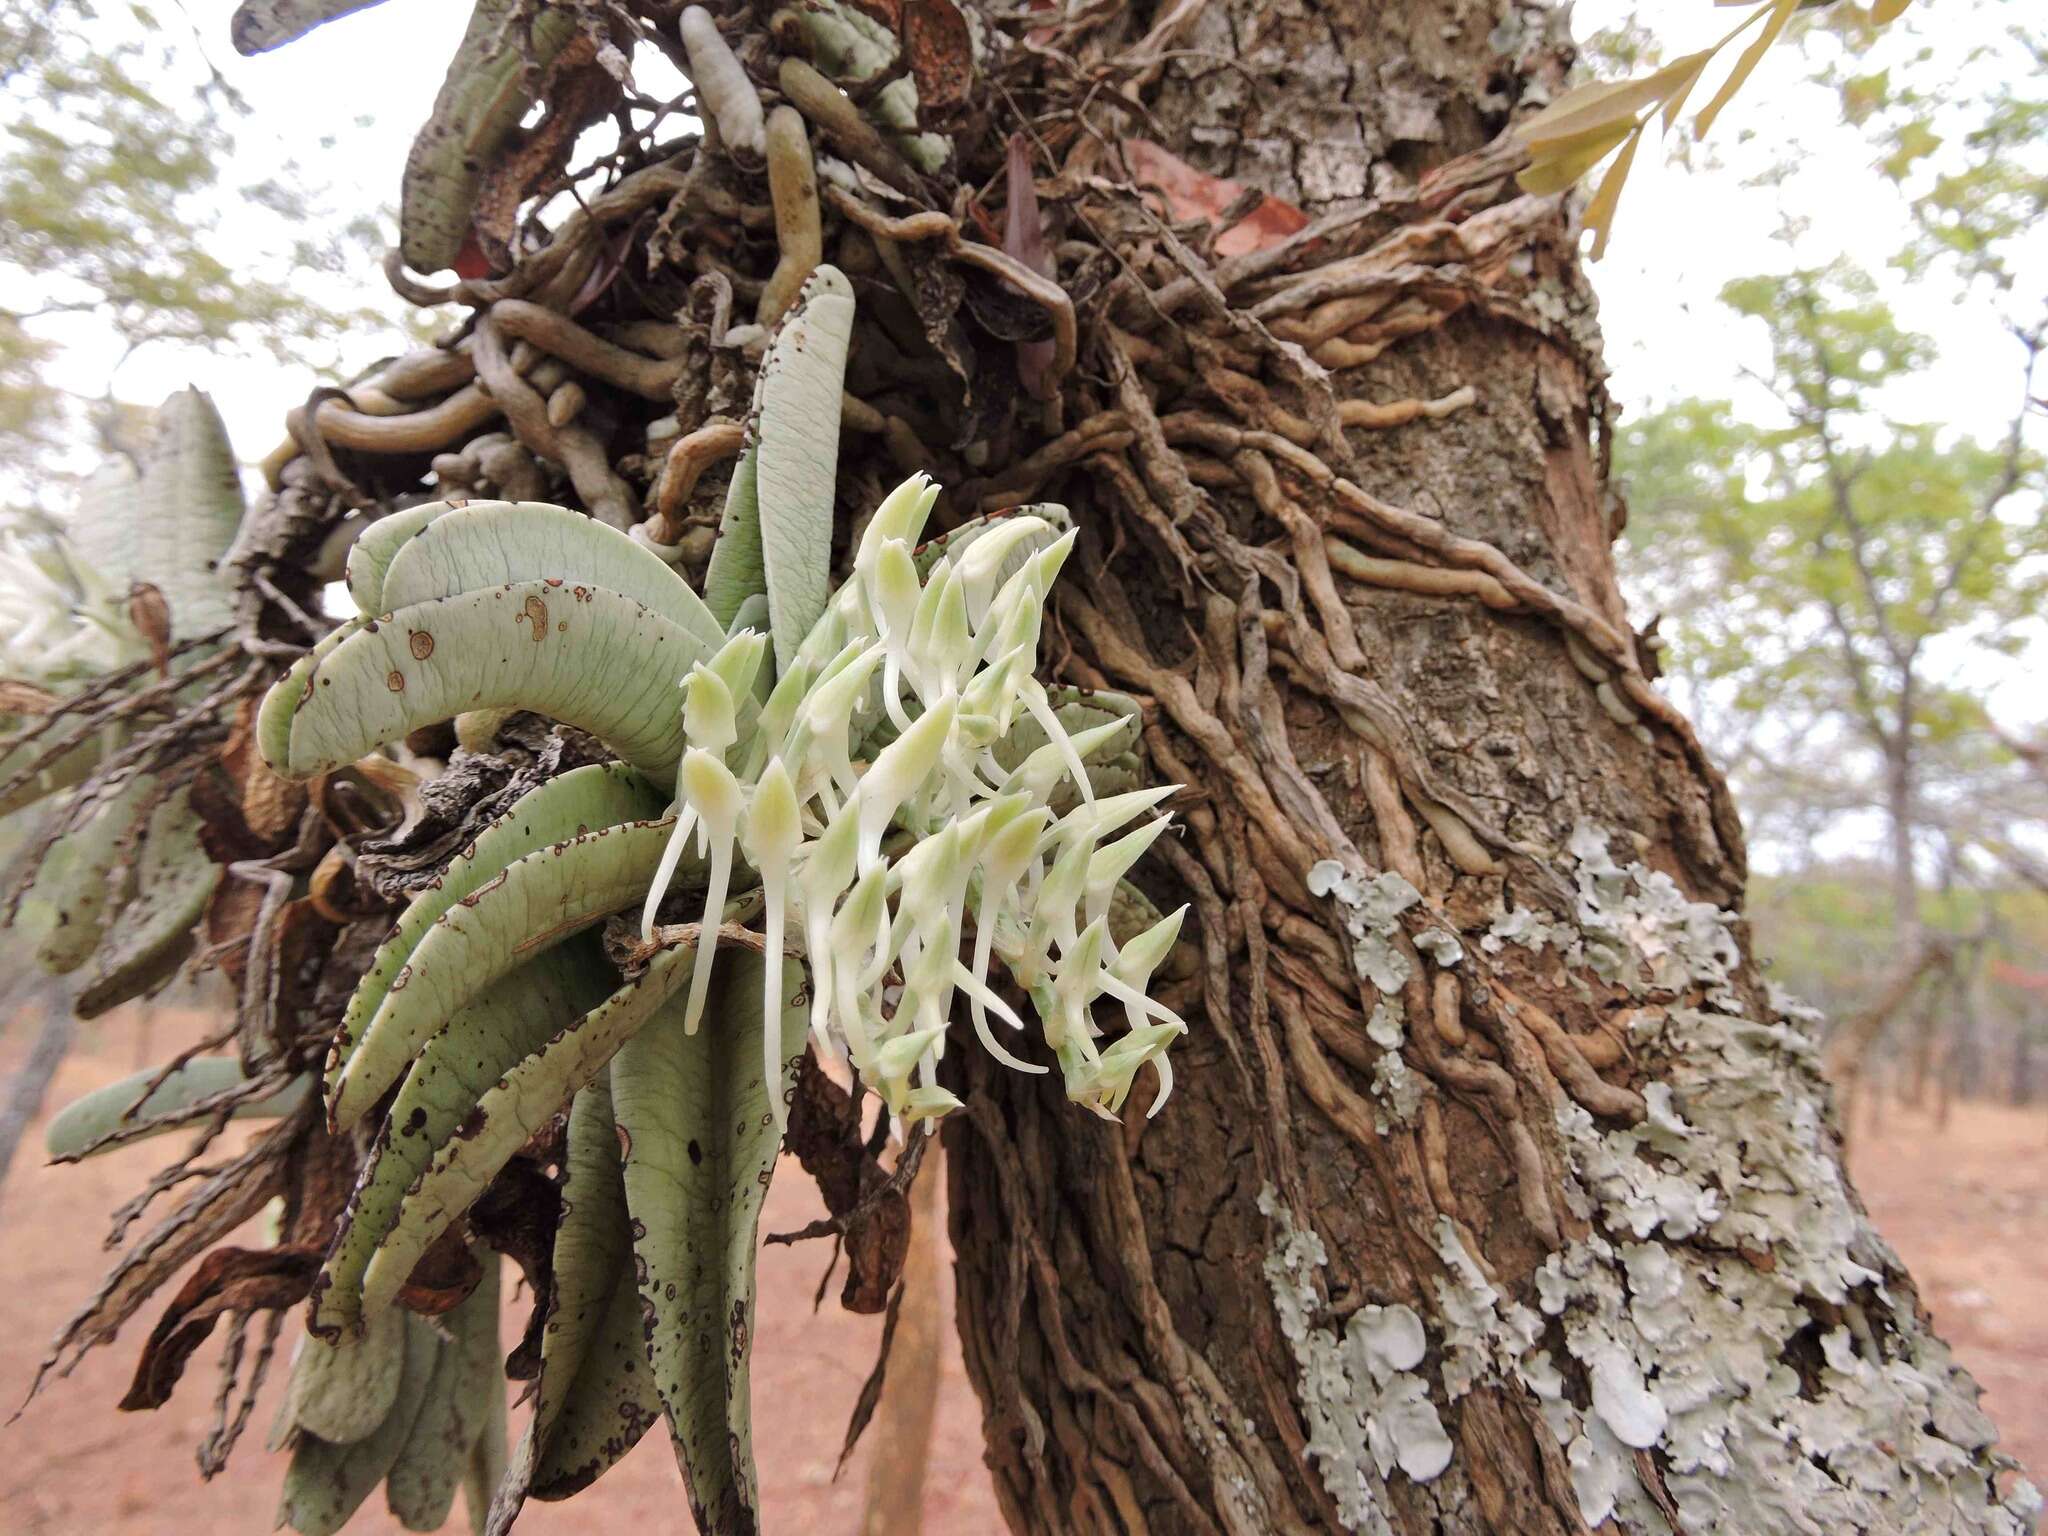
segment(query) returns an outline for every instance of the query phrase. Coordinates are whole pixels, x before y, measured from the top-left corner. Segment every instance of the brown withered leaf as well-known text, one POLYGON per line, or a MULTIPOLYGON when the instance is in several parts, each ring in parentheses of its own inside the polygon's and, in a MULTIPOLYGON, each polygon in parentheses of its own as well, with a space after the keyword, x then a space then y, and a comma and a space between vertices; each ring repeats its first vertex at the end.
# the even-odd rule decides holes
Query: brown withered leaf
POLYGON ((550 105, 547 116, 484 172, 471 221, 474 243, 493 271, 509 269, 520 206, 564 169, 571 151, 582 130, 612 108, 620 96, 619 82, 597 62, 599 50, 596 40, 584 32, 566 44, 549 65, 539 97, 550 105))
POLYGON ((303 1135, 292 1145, 288 1181, 289 1193, 281 1227, 284 1244, 310 1247, 324 1253, 331 1243, 343 1211, 356 1183, 360 1162, 352 1135, 330 1133, 317 1115, 309 1116, 303 1135))
POLYGON ((156 1409, 168 1401, 194 1351, 209 1337, 220 1317, 229 1313, 290 1308, 305 1298, 321 1262, 321 1248, 299 1245, 260 1250, 225 1247, 209 1252, 168 1305, 143 1347, 129 1390, 118 1405, 123 1412, 156 1409))
POLYGON ((263 887, 250 881, 228 878, 217 885, 209 901, 203 920, 206 949, 228 982, 239 992, 244 980, 249 959, 249 939, 256 925, 263 901, 263 887))
MULTIPOLYGON (((1133 178, 1168 218, 1180 223, 1201 220, 1220 223, 1246 196, 1246 188, 1238 182, 1205 173, 1158 144, 1142 138, 1125 138, 1119 146, 1133 178)), ((1306 212, 1269 194, 1252 205, 1250 211, 1220 231, 1213 248, 1221 258, 1245 254, 1277 245, 1310 222, 1306 212)))
POLYGON ((941 115, 958 110, 970 101, 973 84, 973 59, 970 29, 955 0, 904 0, 899 26, 903 52, 917 86, 920 113, 941 115))
POLYGON ((466 1299, 481 1281, 483 1270, 459 1223, 448 1227, 417 1263, 397 1295, 401 1306, 428 1317, 446 1313, 466 1299))
POLYGON ((889 1297, 883 1330, 874 1364, 859 1393, 848 1423, 834 1475, 842 1472, 878 1406, 886 1379, 887 1368, 905 1291, 905 1285, 900 1280, 889 1297))
MULTIPOLYGON (((255 747, 254 732, 258 699, 243 700, 219 754, 219 762, 238 792, 237 807, 244 827, 266 852, 281 847, 297 827, 309 794, 304 782, 283 777, 274 771, 255 747)), ((249 853, 235 853, 238 858, 261 856, 249 853)))
POLYGON ((537 1163, 521 1156, 510 1162, 469 1212, 469 1225, 478 1238, 519 1264, 534 1301, 524 1336, 506 1361, 506 1375, 513 1380, 533 1380, 539 1373, 542 1330, 551 1304, 553 1241, 560 1217, 560 1190, 537 1163))

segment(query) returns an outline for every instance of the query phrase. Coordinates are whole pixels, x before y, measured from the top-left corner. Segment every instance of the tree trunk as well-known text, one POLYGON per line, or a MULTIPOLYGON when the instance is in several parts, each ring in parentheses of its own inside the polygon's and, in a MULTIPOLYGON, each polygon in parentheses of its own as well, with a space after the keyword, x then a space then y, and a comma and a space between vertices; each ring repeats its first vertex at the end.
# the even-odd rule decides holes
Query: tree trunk
POLYGON ((920 1536, 941 1369, 944 1267, 936 1226, 940 1218, 938 1190, 944 1172, 934 1158, 914 1178, 910 1188, 911 1227, 889 1350, 887 1373, 870 1431, 871 1460, 859 1530, 862 1536, 920 1536))
MULTIPOLYGON (((1187 837, 1152 861, 1157 899, 1189 902, 1193 965, 1175 1095, 1157 1118, 1113 1127, 1078 1118, 1054 1086, 954 1052, 969 1109, 946 1126, 961 1333, 1006 1518, 1028 1532, 1644 1532, 2018 1531, 2028 1519, 1991 1427, 1845 1179, 1808 1013, 1768 995, 1749 956, 1740 825, 1693 735, 1645 683, 1610 561, 1622 511, 1605 476, 1606 404, 1593 306, 1560 208, 1458 165, 1415 190, 1426 172, 1482 151, 1533 89, 1554 91, 1568 56, 1557 14, 1518 4, 1187 2, 1110 13, 1074 58, 1150 110, 1126 123, 1196 166, 1317 213, 1373 195, 1370 254, 1322 283, 1182 268, 1175 244, 1126 190, 1094 183, 1090 233, 1137 248, 1082 359, 1115 429, 1056 487, 1086 531, 1060 601, 1059 670, 1144 696, 1153 770, 1188 787, 1187 837), (1357 402, 1437 401, 1470 387, 1472 409, 1383 431, 1357 402)), ((1087 140, 1062 167, 1070 192, 1107 173, 1087 140)))

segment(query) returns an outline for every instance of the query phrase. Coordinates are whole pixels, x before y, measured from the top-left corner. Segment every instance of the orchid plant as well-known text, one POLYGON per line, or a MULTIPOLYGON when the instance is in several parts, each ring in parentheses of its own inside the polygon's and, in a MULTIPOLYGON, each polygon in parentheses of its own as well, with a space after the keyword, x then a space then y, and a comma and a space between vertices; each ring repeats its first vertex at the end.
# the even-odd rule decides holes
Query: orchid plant
POLYGON ((989 1019, 1019 1031, 1025 1023, 990 985, 990 960, 999 959, 1031 996, 1071 1099, 1113 1119, 1146 1064, 1160 1075, 1155 1114, 1172 1087, 1166 1048, 1187 1026, 1146 988, 1179 933, 1185 907, 1117 942, 1109 912, 1119 882, 1171 822, 1162 816, 1125 830, 1175 792, 1171 785, 1097 797, 1083 759, 1121 726, 1113 721, 1071 735, 1032 670, 1048 593, 1074 541, 1043 516, 1025 513, 995 523, 921 575, 913 551, 939 490, 921 473, 904 482, 876 510, 860 540, 849 579, 763 701, 755 700, 768 637, 743 629, 683 679, 685 738, 670 841, 642 912, 642 938, 656 937, 657 915, 687 844, 710 866, 686 1020, 695 1028, 713 975, 714 939, 738 858, 758 874, 770 979, 761 1030, 770 1073, 777 1069, 781 959, 793 931, 811 968, 810 1028, 821 1050, 840 1049, 904 1122, 932 1122, 959 1103, 936 1079, 953 998, 963 997, 982 1046, 1015 1071, 1045 1072, 1004 1047, 989 1019), (1105 996, 1123 1008, 1130 1030, 1104 1050, 1091 1006, 1105 996), (1028 715, 1046 742, 1008 767, 998 749, 1028 715), (1071 781, 1079 803, 1055 815, 1054 796, 1071 781), (959 957, 972 920, 972 963, 959 957))

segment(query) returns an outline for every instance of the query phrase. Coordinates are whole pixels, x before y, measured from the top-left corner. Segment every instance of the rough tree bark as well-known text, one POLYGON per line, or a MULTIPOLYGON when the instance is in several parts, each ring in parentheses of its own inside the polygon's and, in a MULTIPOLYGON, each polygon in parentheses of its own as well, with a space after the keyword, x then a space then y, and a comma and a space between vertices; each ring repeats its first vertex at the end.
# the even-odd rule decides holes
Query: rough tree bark
MULTIPOLYGON (((1047 1083, 970 1065, 970 1112, 947 1128, 963 1344, 988 1415, 989 1457, 1011 1526, 1028 1531, 1779 1532, 2021 1529, 2030 1503, 1901 1270, 1848 1187, 1805 1013, 1768 995, 1749 956, 1740 825, 1686 727, 1646 698, 1609 551, 1624 514, 1604 471, 1605 402, 1594 308, 1558 209, 1512 203, 1454 209, 1466 229, 1498 220, 1505 273, 1475 292, 1472 267, 1405 275, 1448 320, 1385 348, 1325 349, 1336 401, 1434 400, 1470 386, 1478 406, 1448 419, 1317 442, 1318 469, 1272 431, 1170 441, 1142 421, 1061 488, 1094 536, 1064 618, 1066 675, 1145 694, 1154 767, 1190 785, 1188 830, 1155 894, 1193 901, 1204 956, 1174 1101, 1152 1122, 1080 1126, 1047 1083), (1374 560, 1332 559, 1327 532, 1354 538, 1374 560)), ((1147 131, 1192 164, 1318 213, 1368 196, 1403 197, 1428 170, 1483 147, 1566 60, 1558 17, 1524 5, 1221 0, 1134 10, 1091 40, 1084 65, 1170 28, 1171 68, 1137 73, 1147 131)), ((1328 311, 1196 289, 1189 345, 1137 301, 1088 358, 1128 418, 1220 397, 1250 430, 1264 397, 1221 371, 1250 366, 1295 412, 1313 419, 1320 385, 1268 338, 1317 340, 1283 321, 1328 311), (1158 349, 1183 366, 1134 381, 1124 358, 1158 349)))

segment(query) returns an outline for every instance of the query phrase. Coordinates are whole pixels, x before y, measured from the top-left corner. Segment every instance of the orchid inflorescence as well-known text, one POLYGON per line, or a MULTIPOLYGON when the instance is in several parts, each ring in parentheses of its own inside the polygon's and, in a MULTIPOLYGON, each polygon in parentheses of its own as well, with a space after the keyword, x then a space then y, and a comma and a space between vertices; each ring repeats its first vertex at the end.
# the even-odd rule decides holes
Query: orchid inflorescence
POLYGON ((771 1082, 779 1071, 779 974, 786 938, 798 926, 811 969, 810 1025, 821 1050, 843 1046, 855 1068, 904 1122, 933 1121, 960 1103, 935 1080, 953 997, 962 993, 981 1043, 1002 1063, 1029 1074, 1045 1071, 1004 1048, 989 1020, 1022 1030, 1024 1021, 989 984, 989 960, 997 957, 1031 996, 1072 1100, 1113 1118, 1147 1062, 1159 1073, 1155 1113, 1172 1088, 1166 1048, 1187 1026, 1146 992, 1150 977, 1176 941, 1185 907, 1117 943, 1109 914, 1119 883, 1171 821, 1163 816, 1129 827, 1179 786, 1096 796, 1085 759, 1123 727, 1114 723, 1070 733, 1032 671, 1048 592, 1075 539, 1035 513, 996 520, 943 553, 921 578, 914 547, 939 490, 916 474, 881 503, 859 541, 851 574, 765 699, 756 687, 769 647, 765 636, 743 629, 683 679, 686 750, 677 777, 677 822, 642 915, 646 939, 690 840, 710 866, 686 1022, 694 1029, 704 1006, 736 858, 758 872, 769 973, 762 1029, 771 1082), (1103 1049, 1090 1007, 1105 996, 1123 1007, 1130 1029, 1103 1049), (1006 768, 998 748, 1027 717, 1046 742, 1006 768), (974 932, 971 965, 959 957, 970 913, 974 932))

